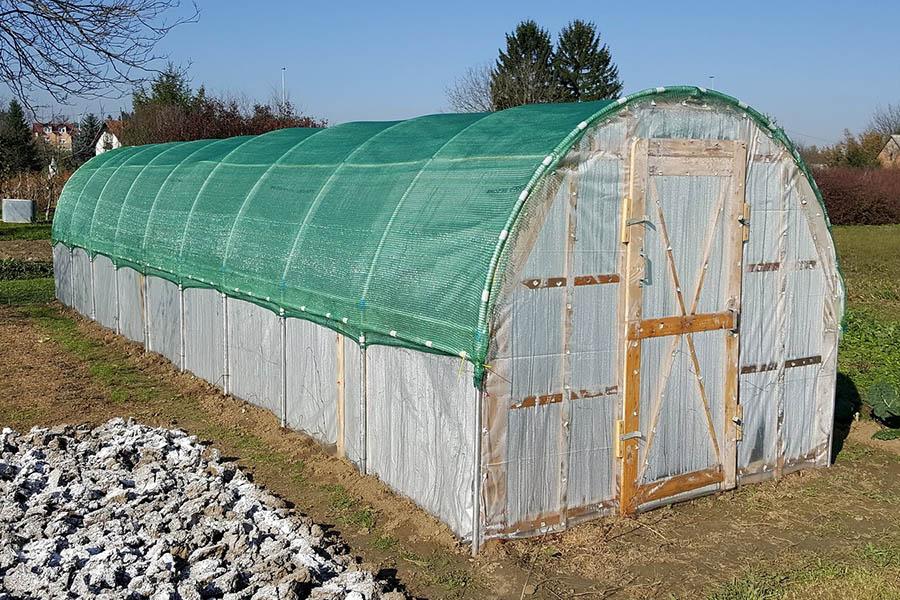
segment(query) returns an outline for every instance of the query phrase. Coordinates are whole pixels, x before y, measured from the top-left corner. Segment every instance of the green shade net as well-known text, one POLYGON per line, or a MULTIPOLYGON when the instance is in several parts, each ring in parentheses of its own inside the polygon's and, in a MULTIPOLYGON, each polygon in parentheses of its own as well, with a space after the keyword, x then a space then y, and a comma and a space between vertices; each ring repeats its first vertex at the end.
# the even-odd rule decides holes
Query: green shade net
POLYGON ((61 196, 53 227, 53 240, 110 257, 114 263, 168 279, 183 286, 210 287, 290 315, 309 319, 352 335, 366 334, 367 342, 397 344, 482 360, 486 343, 479 331, 479 315, 495 251, 520 196, 547 155, 583 121, 609 103, 534 105, 494 113, 433 115, 399 122, 357 122, 324 129, 286 129, 258 136, 120 148, 92 159, 72 176, 61 196))
POLYGON ((691 86, 647 90, 617 101, 532 105, 491 113, 431 115, 398 122, 356 122, 323 129, 287 129, 256 136, 121 148, 98 155, 75 172, 61 194, 53 225, 53 240, 109 257, 115 263, 189 287, 208 287, 291 316, 310 320, 354 337, 366 335, 366 343, 394 344, 463 357, 475 363, 476 385, 483 372, 494 275, 507 238, 514 230, 525 196, 553 170, 588 126, 619 111, 633 101, 660 96, 718 101, 739 107, 789 147, 807 176, 808 172, 784 133, 765 117, 730 97, 691 86))

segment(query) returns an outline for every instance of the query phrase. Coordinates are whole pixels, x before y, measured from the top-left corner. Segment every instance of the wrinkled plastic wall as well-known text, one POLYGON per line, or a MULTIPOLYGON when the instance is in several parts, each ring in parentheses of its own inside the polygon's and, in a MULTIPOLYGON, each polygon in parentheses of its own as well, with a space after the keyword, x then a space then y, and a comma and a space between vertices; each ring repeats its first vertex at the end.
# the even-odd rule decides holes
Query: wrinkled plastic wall
POLYGON ((118 290, 118 314, 120 334, 135 342, 145 343, 145 324, 144 290, 143 286, 144 276, 131 268, 123 267, 118 270, 117 282, 118 290))
POLYGON ((93 290, 92 288, 91 261, 88 253, 79 248, 74 248, 72 255, 71 265, 73 281, 73 307, 80 313, 86 316, 90 317, 92 313, 93 290))
POLYGON ((73 293, 72 266, 71 253, 70 249, 63 244, 58 243, 53 246, 53 268, 55 284, 55 293, 57 300, 68 306, 73 306, 73 293))
POLYGON ((399 347, 371 346, 366 350, 369 439, 369 470, 397 491, 411 498, 428 512, 437 516, 460 536, 471 536, 473 437, 475 391, 471 385, 472 373, 470 365, 458 359, 423 353, 399 347))
POLYGON ((218 387, 225 388, 224 326, 223 301, 222 295, 214 290, 199 288, 187 288, 184 293, 185 369, 218 387))
POLYGON ((290 318, 286 321, 287 332, 287 423, 290 428, 302 430, 323 443, 335 444, 337 440, 337 414, 336 410, 337 384, 336 351, 338 336, 335 332, 308 321, 290 318))
POLYGON ((282 383, 282 353, 279 317, 273 312, 253 304, 238 300, 228 299, 228 322, 229 326, 228 351, 230 393, 251 403, 267 409, 280 417, 281 409, 282 383))
POLYGON ((148 277, 147 282, 147 311, 149 350, 160 353, 181 369, 181 316, 178 286, 169 281, 155 277, 148 277))
POLYGON ((94 287, 95 319, 104 327, 115 330, 117 321, 116 290, 116 269, 111 260, 104 256, 98 254, 94 259, 93 269, 94 273, 94 287))

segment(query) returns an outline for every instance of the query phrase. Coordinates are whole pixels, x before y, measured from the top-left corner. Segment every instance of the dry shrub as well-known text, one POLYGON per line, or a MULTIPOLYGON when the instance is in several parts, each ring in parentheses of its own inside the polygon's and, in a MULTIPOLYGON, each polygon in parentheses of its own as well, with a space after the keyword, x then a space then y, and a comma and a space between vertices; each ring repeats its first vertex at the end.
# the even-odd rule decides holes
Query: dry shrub
POLYGON ((56 206, 62 189, 65 183, 71 175, 71 171, 62 171, 49 181, 46 172, 33 172, 21 173, 0 181, 0 198, 17 198, 34 200, 36 204, 36 219, 43 219, 48 213, 47 209, 49 201, 51 207, 50 214, 52 218, 52 212, 56 206))
POLYGON ((834 167, 815 171, 815 179, 822 193, 831 222, 835 225, 876 225, 900 223, 900 169, 863 169, 843 167, 834 167))

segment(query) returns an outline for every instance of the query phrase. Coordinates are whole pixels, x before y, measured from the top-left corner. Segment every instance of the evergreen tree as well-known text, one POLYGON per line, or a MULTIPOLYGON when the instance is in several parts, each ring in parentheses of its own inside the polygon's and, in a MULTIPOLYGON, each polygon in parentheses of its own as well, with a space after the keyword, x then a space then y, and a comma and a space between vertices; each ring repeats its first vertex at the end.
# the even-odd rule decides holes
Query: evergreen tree
POLYGON ((73 138, 72 158, 76 166, 85 162, 94 156, 95 150, 94 143, 101 129, 102 124, 95 114, 89 113, 83 117, 73 138))
POLYGON ((518 24, 514 32, 506 35, 506 51, 501 51, 491 77, 491 100, 496 111, 524 104, 551 102, 559 99, 558 90, 554 76, 553 63, 554 54, 551 37, 547 31, 542 29, 531 19, 518 24))
POLYGON ((149 94, 142 86, 133 92, 133 106, 135 110, 152 104, 187 109, 191 107, 193 96, 189 81, 186 72, 180 69, 170 62, 163 71, 158 74, 151 82, 149 94))
POLYGON ((16 100, 11 100, 7 110, 0 121, 0 177, 4 178, 21 172, 39 170, 41 166, 38 151, 33 138, 31 129, 26 121, 22 105, 16 100))
POLYGON ((606 44, 601 45, 600 36, 594 23, 575 20, 568 24, 560 33, 554 63, 554 68, 563 101, 586 101, 615 98, 619 96, 623 86, 618 76, 618 69, 612 61, 610 52, 606 44))

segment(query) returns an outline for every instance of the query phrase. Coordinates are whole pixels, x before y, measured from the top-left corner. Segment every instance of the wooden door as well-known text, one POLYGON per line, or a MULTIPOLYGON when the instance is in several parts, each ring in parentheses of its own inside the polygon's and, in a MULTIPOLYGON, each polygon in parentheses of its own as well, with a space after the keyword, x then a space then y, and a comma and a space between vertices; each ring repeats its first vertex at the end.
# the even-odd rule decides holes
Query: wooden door
POLYGON ((618 430, 621 456, 620 503, 622 513, 632 513, 645 504, 712 489, 724 489, 735 486, 736 444, 740 434, 740 414, 738 402, 738 350, 742 249, 748 225, 745 201, 746 147, 742 142, 680 139, 634 140, 626 176, 627 186, 622 226, 625 262, 623 354, 624 415, 618 430))

